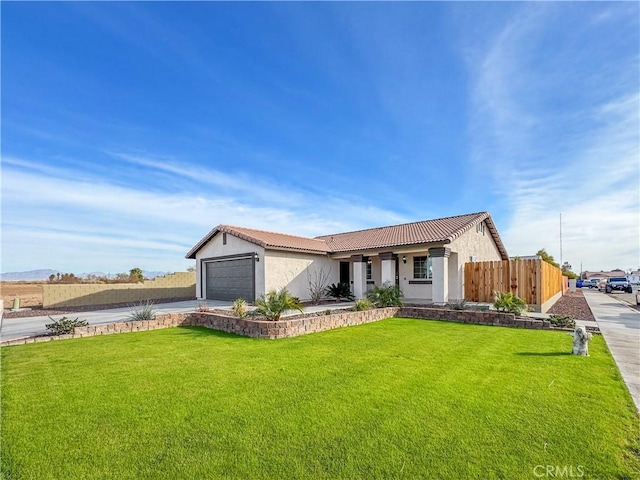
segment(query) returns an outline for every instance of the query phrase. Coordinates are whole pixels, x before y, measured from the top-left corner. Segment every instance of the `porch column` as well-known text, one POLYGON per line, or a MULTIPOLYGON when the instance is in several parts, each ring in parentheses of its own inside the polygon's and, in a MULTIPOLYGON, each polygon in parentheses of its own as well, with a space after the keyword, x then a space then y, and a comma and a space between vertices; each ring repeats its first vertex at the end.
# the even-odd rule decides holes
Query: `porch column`
POLYGON ((445 247, 429 248, 429 255, 432 259, 432 270, 433 274, 432 281, 432 300, 435 305, 443 305, 447 303, 449 299, 448 288, 448 258, 450 254, 450 249, 445 247))
POLYGON ((367 258, 362 255, 352 255, 351 259, 353 263, 353 274, 354 276, 353 293, 356 299, 361 299, 365 297, 366 291, 366 266, 367 258))
POLYGON ((395 283, 396 274, 395 269, 395 262, 396 256, 391 252, 385 252, 378 255, 381 261, 381 283, 383 284, 388 283, 393 286, 395 283))

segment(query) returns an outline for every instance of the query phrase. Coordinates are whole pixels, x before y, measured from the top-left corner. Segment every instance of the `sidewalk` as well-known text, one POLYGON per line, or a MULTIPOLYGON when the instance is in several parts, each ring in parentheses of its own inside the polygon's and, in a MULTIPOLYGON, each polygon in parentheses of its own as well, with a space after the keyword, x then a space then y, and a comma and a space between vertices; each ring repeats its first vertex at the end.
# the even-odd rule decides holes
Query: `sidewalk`
POLYGON ((617 365, 632 397, 640 416, 640 312, 636 311, 623 303, 600 292, 585 291, 584 295, 595 318, 602 334, 617 365))

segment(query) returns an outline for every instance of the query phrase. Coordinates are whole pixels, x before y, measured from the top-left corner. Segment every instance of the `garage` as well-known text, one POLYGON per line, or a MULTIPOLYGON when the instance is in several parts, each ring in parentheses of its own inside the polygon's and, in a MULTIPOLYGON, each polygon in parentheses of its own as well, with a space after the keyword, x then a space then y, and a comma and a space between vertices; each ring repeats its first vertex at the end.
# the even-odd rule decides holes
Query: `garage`
POLYGON ((213 259, 205 262, 206 276, 206 298, 212 300, 232 301, 238 298, 243 298, 249 302, 253 302, 255 298, 255 275, 254 268, 255 262, 253 256, 237 258, 213 259))

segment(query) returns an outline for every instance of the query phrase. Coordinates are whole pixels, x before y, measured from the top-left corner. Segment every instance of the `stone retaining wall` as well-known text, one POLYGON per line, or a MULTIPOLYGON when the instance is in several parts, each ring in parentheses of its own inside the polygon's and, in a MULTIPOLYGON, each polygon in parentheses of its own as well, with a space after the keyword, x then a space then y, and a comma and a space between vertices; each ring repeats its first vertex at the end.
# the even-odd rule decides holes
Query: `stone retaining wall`
POLYGON ((306 315, 301 318, 287 319, 276 321, 263 321, 247 318, 242 319, 204 312, 192 314, 197 325, 249 337, 275 339, 293 337, 338 328, 374 322, 395 316, 398 310, 397 306, 358 312, 352 311, 338 311, 329 315, 306 315))
POLYGON ((74 334, 53 336, 32 337, 1 342, 0 346, 6 346, 45 342, 54 340, 143 331, 182 326, 198 326, 254 338, 275 339, 293 337, 332 329, 369 323, 392 317, 441 320, 462 323, 496 326, 503 326, 533 329, 554 329, 550 322, 527 318, 518 318, 513 314, 495 312, 461 311, 436 308, 410 307, 390 307, 359 312, 339 310, 329 315, 318 315, 310 314, 291 319, 284 319, 276 322, 229 316, 220 313, 200 312, 159 315, 154 321, 128 321, 75 328, 74 334))

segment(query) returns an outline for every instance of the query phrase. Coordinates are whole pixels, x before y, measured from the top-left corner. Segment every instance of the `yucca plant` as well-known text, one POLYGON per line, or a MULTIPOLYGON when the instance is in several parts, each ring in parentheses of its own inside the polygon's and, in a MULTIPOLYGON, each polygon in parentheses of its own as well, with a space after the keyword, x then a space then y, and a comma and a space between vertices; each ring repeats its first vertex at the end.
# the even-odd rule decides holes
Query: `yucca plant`
POLYGON ((283 313, 288 310, 297 310, 303 313, 303 307, 299 299, 290 294, 290 292, 285 288, 283 288, 279 291, 273 290, 262 296, 255 302, 256 308, 252 313, 252 315, 258 315, 266 317, 269 321, 278 321, 283 313))
POLYGON ((403 295, 399 287, 399 286, 386 283, 381 286, 374 286, 371 290, 367 292, 367 299, 378 308, 397 306, 402 306, 401 298, 403 295))
POLYGON ((494 306, 498 311, 512 313, 519 315, 528 309, 528 305, 522 299, 515 295, 510 291, 505 292, 494 292, 495 296, 494 306))
POLYGON ((130 314, 129 318, 134 321, 143 321, 154 320, 156 316, 156 313, 153 307, 154 305, 153 301, 148 300, 146 301, 142 301, 137 304, 132 305, 133 309, 130 314))

